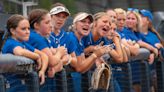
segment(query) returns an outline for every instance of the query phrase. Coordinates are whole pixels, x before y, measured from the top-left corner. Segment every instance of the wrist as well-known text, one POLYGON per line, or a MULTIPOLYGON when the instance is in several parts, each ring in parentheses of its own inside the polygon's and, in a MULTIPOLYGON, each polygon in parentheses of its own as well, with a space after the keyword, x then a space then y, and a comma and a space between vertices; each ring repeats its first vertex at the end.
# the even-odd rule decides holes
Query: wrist
POLYGON ((71 63, 72 59, 72 58, 69 54, 69 59, 65 65, 67 65, 71 63))

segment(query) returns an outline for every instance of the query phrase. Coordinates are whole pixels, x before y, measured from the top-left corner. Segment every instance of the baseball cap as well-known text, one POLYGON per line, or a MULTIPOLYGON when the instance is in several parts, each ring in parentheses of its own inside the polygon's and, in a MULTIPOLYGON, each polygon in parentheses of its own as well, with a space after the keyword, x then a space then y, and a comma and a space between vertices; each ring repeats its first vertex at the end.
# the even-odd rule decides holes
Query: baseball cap
POLYGON ((68 14, 69 17, 70 13, 68 9, 63 6, 57 6, 53 8, 50 10, 50 15, 59 14, 57 13, 66 12, 64 13, 68 14))
POLYGON ((149 17, 148 18, 152 23, 153 17, 153 16, 151 12, 147 10, 143 9, 141 11, 140 9, 140 14, 145 17, 149 17))
POLYGON ((90 14, 83 12, 79 12, 81 13, 78 13, 75 17, 73 21, 73 23, 80 21, 88 17, 92 23, 93 21, 93 16, 90 14))

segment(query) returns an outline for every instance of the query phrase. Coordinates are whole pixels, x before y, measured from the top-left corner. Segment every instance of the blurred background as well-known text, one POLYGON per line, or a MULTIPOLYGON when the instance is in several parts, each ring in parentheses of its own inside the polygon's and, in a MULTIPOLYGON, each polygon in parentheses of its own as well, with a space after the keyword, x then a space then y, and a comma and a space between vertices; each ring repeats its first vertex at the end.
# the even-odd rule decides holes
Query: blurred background
MULTIPOLYGON (((25 16, 27 16, 28 12, 33 9, 38 8, 50 9, 51 5, 57 2, 60 2, 66 5, 66 6, 70 11, 72 16, 73 15, 79 11, 83 11, 94 14, 95 13, 100 11, 104 11, 105 9, 112 8, 112 9, 117 8, 122 8, 126 10, 130 7, 130 8, 147 9, 153 12, 154 17, 153 24, 154 24, 156 28, 164 38, 164 32, 161 30, 164 30, 164 0, 0 0, 0 29, 4 31, 5 27, 6 20, 10 15, 15 14, 21 14, 25 16)), ((70 22, 68 20, 68 24, 67 22, 66 25, 69 25, 70 22)))

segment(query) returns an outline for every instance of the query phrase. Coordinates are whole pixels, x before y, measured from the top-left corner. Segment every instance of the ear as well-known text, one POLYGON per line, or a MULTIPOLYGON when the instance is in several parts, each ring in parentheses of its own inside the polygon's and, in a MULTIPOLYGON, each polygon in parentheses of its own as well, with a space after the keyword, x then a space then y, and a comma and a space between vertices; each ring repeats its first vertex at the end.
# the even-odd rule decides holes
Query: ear
POLYGON ((39 24, 35 22, 34 25, 34 29, 38 30, 40 27, 40 25, 39 24))
POLYGON ((12 35, 15 35, 15 29, 14 28, 10 28, 10 31, 12 35))

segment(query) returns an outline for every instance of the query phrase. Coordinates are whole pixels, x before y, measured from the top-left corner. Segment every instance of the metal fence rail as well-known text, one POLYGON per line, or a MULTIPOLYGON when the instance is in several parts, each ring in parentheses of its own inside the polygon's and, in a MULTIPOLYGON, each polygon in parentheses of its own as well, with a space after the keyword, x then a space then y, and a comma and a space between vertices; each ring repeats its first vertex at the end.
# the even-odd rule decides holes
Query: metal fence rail
MULTIPOLYGON (((150 66, 147 61, 143 60, 138 60, 136 61, 130 61, 126 63, 118 64, 111 64, 113 74, 111 80, 110 87, 108 92, 117 92, 116 89, 115 80, 116 80, 121 90, 121 92, 134 92, 133 87, 134 83, 138 83, 137 82, 141 85, 141 92, 151 92, 152 86, 154 86, 154 90, 156 90, 156 92, 164 92, 164 62, 163 62, 156 60, 154 64, 155 67, 154 68, 156 73, 154 73, 156 77, 156 81, 153 80, 151 76, 152 76, 150 66), (139 77, 139 80, 135 81, 132 79, 137 77, 139 77), (137 64, 138 68, 134 67, 133 68, 133 64, 137 64), (137 76, 135 75, 136 73, 137 75, 137 76)), ((8 80, 6 78, 4 74, 8 74, 7 73, 1 72, 0 75, 0 92, 13 92, 12 89, 15 88, 25 87, 26 88, 22 90, 24 91, 17 91, 20 92, 74 92, 73 84, 71 74, 71 72, 66 69, 63 69, 61 72, 57 73, 56 74, 54 78, 46 78, 46 81, 44 85, 39 85, 39 81, 37 72, 33 69, 30 68, 30 71, 27 70, 29 69, 23 68, 26 72, 20 72, 20 69, 19 72, 21 73, 17 73, 16 70, 10 73, 15 74, 20 77, 17 79, 22 83, 17 85, 18 84, 12 85, 8 84, 8 80)), ((82 75, 82 85, 81 83, 82 90, 79 91, 84 92, 89 92, 90 85, 91 71, 88 72, 83 74, 82 75)), ((19 82, 15 79, 12 79, 15 81, 12 81, 13 83, 14 84, 14 82, 19 82)), ((17 67, 16 65, 13 67, 17 67)))

